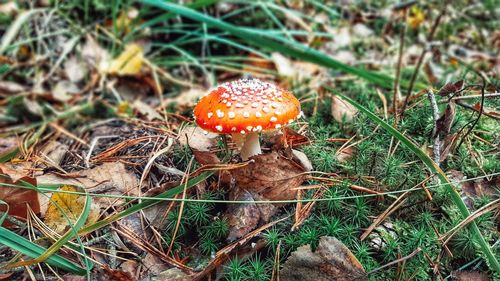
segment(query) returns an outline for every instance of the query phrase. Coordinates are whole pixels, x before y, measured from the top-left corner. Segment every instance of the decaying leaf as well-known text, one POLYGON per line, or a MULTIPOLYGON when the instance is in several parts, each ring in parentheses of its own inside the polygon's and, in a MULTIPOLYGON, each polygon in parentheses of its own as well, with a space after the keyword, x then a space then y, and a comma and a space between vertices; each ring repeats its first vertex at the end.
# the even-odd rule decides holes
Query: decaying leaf
POLYGON ((193 279, 179 269, 175 268, 171 268, 167 270, 162 272, 158 275, 156 280, 161 281, 189 281, 193 279))
MULTIPOLYGON (((53 230, 61 234, 67 231, 68 227, 76 222, 80 216, 85 205, 86 198, 82 195, 55 191, 52 195, 48 205, 44 220, 45 224, 53 230)), ((97 221, 99 214, 98 209, 92 206, 87 222, 89 224, 97 221)), ((59 189, 60 191, 75 192, 82 192, 79 188, 69 185, 64 185, 59 189)))
POLYGON ((179 106, 186 107, 190 107, 194 106, 199 98, 200 98, 207 93, 207 91, 203 89, 199 88, 192 88, 187 90, 180 93, 177 97, 173 98, 169 98, 164 101, 168 104, 174 103, 179 106))
POLYGON ((71 82, 75 83, 79 82, 84 79, 88 72, 87 66, 84 63, 84 62, 79 59, 75 56, 72 56, 66 60, 64 64, 64 69, 66 76, 71 82))
POLYGON ((236 195, 234 192, 230 195, 230 200, 243 201, 248 201, 248 203, 240 204, 231 204, 228 209, 225 216, 229 225, 229 233, 227 239, 229 241, 233 241, 249 233, 253 230, 256 229, 259 224, 267 223, 273 215, 277 212, 278 208, 277 206, 270 204, 265 204, 261 203, 257 204, 253 201, 264 201, 266 200, 257 194, 251 193, 245 190, 238 190, 236 195))
POLYGON ((438 92, 437 94, 441 96, 446 96, 450 94, 454 93, 462 89, 464 85, 464 80, 458 80, 460 81, 452 82, 448 83, 441 88, 438 92))
POLYGON ((481 272, 475 271, 454 271, 453 270, 452 275, 456 280, 461 281, 490 281, 491 279, 489 278, 487 274, 481 272))
POLYGON ((332 98, 331 109, 331 113, 335 120, 340 123, 345 122, 351 122, 356 114, 357 114, 358 110, 350 104, 351 103, 346 102, 339 97, 333 94, 332 98))
POLYGON ((270 153, 258 155, 250 158, 254 161, 242 167, 230 171, 231 175, 235 181, 236 187, 258 194, 267 200, 289 200, 295 198, 296 193, 293 189, 301 185, 305 179, 304 168, 293 161, 282 156, 277 152, 274 151, 270 153))
MULTIPOLYGON (((8 214, 23 221, 27 219, 28 209, 29 207, 35 214, 40 215, 40 210, 39 193, 34 190, 20 187, 13 187, 0 185, 0 200, 4 201, 8 206, 8 214)), ((24 185, 28 184, 36 187, 36 180, 29 177, 23 177, 13 182, 10 176, 4 173, 0 167, 0 183, 16 185, 24 185)), ((7 206, 3 204, 0 204, 0 211, 4 212, 7 210, 7 206)), ((3 226, 11 226, 7 219, 3 226)))
POLYGON ((133 106, 140 114, 145 116, 147 120, 151 121, 156 120, 161 120, 163 119, 159 113, 153 108, 149 105, 145 103, 138 99, 134 101, 133 106))
POLYGON ((300 247, 294 252, 291 255, 285 263, 280 273, 280 279, 290 281, 328 281, 333 280, 340 281, 363 280, 368 280, 368 279, 362 266, 356 258, 347 247, 334 237, 324 236, 319 239, 319 245, 314 253, 308 244, 300 247))
POLYGON ((130 44, 125 47, 123 52, 115 59, 110 62, 109 67, 105 72, 122 76, 126 75, 130 75, 132 76, 138 74, 141 70, 144 60, 144 56, 142 47, 137 44, 130 44))
POLYGON ((199 127, 189 126, 182 129, 179 133, 179 141, 181 145, 188 145, 191 149, 196 160, 199 163, 204 165, 209 164, 215 164, 220 163, 220 160, 215 153, 211 151, 213 149, 217 147, 218 134, 206 132, 199 127))
POLYGON ((75 94, 80 92, 80 89, 73 82, 65 80, 63 80, 58 82, 54 88, 53 87, 52 94, 53 98, 61 102, 68 102, 73 96, 75 94))
POLYGON ((27 88, 17 83, 10 81, 0 81, 0 93, 14 94, 17 93, 22 92, 27 90, 27 88))
MULTIPOLYGON (((139 183, 137 178, 131 171, 127 170, 124 164, 119 162, 107 162, 92 169, 75 172, 67 177, 63 177, 53 174, 47 174, 37 177, 38 184, 65 184, 85 187, 85 189, 94 193, 103 193, 117 195, 124 195, 139 196, 139 183)), ((97 196, 99 197, 94 197, 94 203, 105 209, 113 205, 117 205, 123 202, 123 199, 104 197, 97 196)))
POLYGON ((456 112, 455 108, 456 106, 455 102, 451 101, 448 104, 446 109, 440 117, 436 122, 436 126, 435 135, 438 135, 443 137, 447 136, 450 132, 453 122, 455 118, 456 112))

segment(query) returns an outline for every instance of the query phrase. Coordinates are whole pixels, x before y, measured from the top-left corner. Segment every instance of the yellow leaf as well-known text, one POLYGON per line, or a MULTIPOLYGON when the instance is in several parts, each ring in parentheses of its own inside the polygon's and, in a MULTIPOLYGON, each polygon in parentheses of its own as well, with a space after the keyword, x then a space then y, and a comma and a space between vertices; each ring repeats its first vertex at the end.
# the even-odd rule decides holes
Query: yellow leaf
POLYGON ((137 44, 130 44, 125 47, 125 49, 116 59, 112 60, 106 72, 113 74, 122 75, 135 75, 139 73, 142 67, 143 61, 144 60, 143 49, 137 44))
POLYGON ((410 11, 411 11, 411 13, 407 20, 407 21, 409 25, 412 29, 417 29, 421 24, 421 23, 425 21, 425 16, 421 9, 417 6, 413 6, 410 11))
MULTIPOLYGON (((66 193, 69 192, 82 192, 77 187, 69 185, 65 185, 60 188, 61 191, 67 191, 65 192, 54 192, 51 197, 44 220, 45 224, 50 228, 60 234, 62 234, 68 229, 70 224, 72 225, 77 221, 81 214, 85 205, 86 197, 80 194, 66 193)), ((90 213, 88 218, 86 224, 90 224, 97 221, 99 213, 96 207, 92 204, 90 213)))

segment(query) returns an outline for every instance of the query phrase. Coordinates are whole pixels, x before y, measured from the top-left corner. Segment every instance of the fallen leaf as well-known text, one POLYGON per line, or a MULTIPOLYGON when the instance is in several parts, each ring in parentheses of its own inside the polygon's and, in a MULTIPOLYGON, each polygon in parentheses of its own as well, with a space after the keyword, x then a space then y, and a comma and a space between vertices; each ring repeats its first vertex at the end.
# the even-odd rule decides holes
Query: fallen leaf
POLYGON ((324 236, 319 239, 319 245, 314 253, 308 244, 298 248, 291 255, 284 264, 280 274, 281 280, 294 281, 327 281, 334 280, 338 281, 363 280, 368 280, 365 272, 362 266, 356 258, 347 247, 334 237, 324 236))
MULTIPOLYGON (((62 234, 67 231, 68 227, 76 222, 80 216, 85 205, 86 198, 82 195, 55 191, 52 195, 48 205, 44 220, 45 224, 50 228, 60 234, 62 234)), ((91 210, 87 220, 86 224, 90 224, 96 222, 100 213, 95 206, 91 206, 91 210)), ((75 192, 82 192, 79 188, 69 185, 64 185, 59 189, 60 191, 75 192)))
MULTIPOLYGON (((124 195, 139 196, 139 182, 136 176, 126 168, 124 164, 120 162, 105 162, 104 164, 95 167, 91 169, 74 172, 68 177, 63 177, 53 174, 47 174, 36 177, 39 184, 65 184, 69 185, 82 186, 87 190, 91 191, 94 193, 103 193, 113 195, 124 195)), ((114 205, 119 205, 125 201, 122 199, 97 196, 93 198, 95 202, 102 210, 114 205)))
POLYGON ((238 195, 233 192, 230 195, 230 200, 241 201, 248 201, 248 203, 240 204, 230 204, 225 214, 229 227, 229 233, 227 239, 229 241, 233 241, 244 236, 257 228, 258 225, 268 223, 272 215, 276 213, 278 208, 272 204, 254 203, 254 201, 266 201, 257 194, 253 194, 245 190, 237 190, 238 195))
MULTIPOLYGON (((486 114, 493 116, 500 117, 500 113, 493 110, 487 109, 487 108, 483 106, 483 112, 486 114)), ((480 113, 481 110, 481 105, 478 101, 475 105, 474 103, 473 109, 480 113)))
POLYGON ((246 165, 236 169, 230 170, 231 175, 235 181, 236 186, 241 189, 260 195, 264 200, 288 200, 296 198, 296 193, 293 189, 301 185, 305 179, 304 168, 295 162, 284 157, 273 151, 273 152, 250 157, 253 161, 246 165))
POLYGON ((333 94, 332 98, 331 109, 331 113, 335 120, 340 123, 349 122, 351 122, 356 114, 358 113, 358 110, 349 103, 346 102, 339 97, 333 94))
POLYGON ((156 280, 161 281, 189 281, 193 279, 179 269, 177 268, 171 268, 167 270, 162 272, 157 276, 156 280))
POLYGON ((462 89, 464 85, 464 80, 458 80, 460 81, 452 82, 448 83, 441 88, 438 92, 437 94, 441 96, 446 96, 450 94, 452 94, 462 89))
POLYGON ((206 132, 199 127, 195 126, 188 126, 183 128, 179 134, 179 141, 181 145, 188 145, 191 149, 194 156, 197 162, 204 165, 211 164, 216 164, 220 163, 220 159, 217 156, 215 152, 212 152, 212 149, 217 148, 218 138, 219 135, 211 132, 206 132))
POLYGON ((206 90, 199 88, 192 88, 187 90, 180 93, 177 97, 173 98, 169 98, 165 99, 166 104, 170 104, 174 103, 179 106, 184 107, 191 107, 195 105, 198 99, 205 95, 207 92, 206 90))
POLYGON ((137 110, 140 114, 145 116, 147 120, 151 121, 156 120, 161 120, 163 119, 159 113, 153 108, 149 105, 145 103, 138 99, 136 100, 135 100, 133 104, 133 108, 137 110))
POLYGON ((294 161, 298 163, 303 167, 305 171, 309 171, 308 172, 313 170, 313 167, 311 162, 308 158, 306 154, 300 151, 293 149, 292 148, 292 153, 294 161))
POLYGON ((106 50, 102 48, 92 36, 87 35, 86 42, 81 51, 82 56, 86 63, 98 70, 106 70, 109 66, 110 55, 106 50))
MULTIPOLYGON (((39 193, 34 190, 25 188, 18 187, 0 186, 0 200, 4 201, 8 206, 8 214, 23 221, 27 220, 28 208, 30 208, 38 216, 40 213, 39 193)), ((0 183, 16 185, 24 185, 28 184, 35 187, 37 183, 35 179, 28 177, 22 177, 15 181, 14 182, 9 175, 5 174, 2 167, 0 167, 0 183)), ((0 211, 4 212, 7 210, 7 206, 3 204, 0 204, 0 211)), ((7 227, 11 226, 10 222, 7 220, 2 224, 7 227)))
POLYGON ((488 276, 487 274, 481 272, 475 271, 453 271, 451 275, 459 281, 489 281, 491 280, 488 276))
POLYGON ((74 94, 76 94, 80 92, 80 88, 73 83, 73 82, 67 80, 63 80, 58 82, 55 86, 52 91, 52 95, 55 100, 62 102, 67 102, 72 99, 74 94))
POLYGON ((103 279, 101 280, 120 281, 133 281, 136 279, 132 278, 132 277, 130 273, 121 271, 122 270, 112 269, 110 268, 106 265, 104 265, 100 271, 100 272, 104 276, 100 276, 98 277, 103 279))
POLYGON ((27 88, 17 83, 9 81, 0 81, 0 93, 5 94, 14 94, 28 90, 27 89, 27 88))
POLYGON ((142 47, 137 44, 130 44, 125 47, 123 52, 115 59, 111 61, 108 68, 103 70, 104 72, 118 75, 123 76, 128 75, 132 76, 138 74, 141 70, 144 60, 144 56, 142 47))
POLYGON ((455 102, 451 100, 448 104, 446 109, 440 117, 436 122, 436 128, 434 136, 438 135, 442 137, 443 138, 449 134, 456 114, 456 109, 455 111, 456 106, 455 102))
POLYGON ((75 56, 72 56, 66 60, 64 64, 64 71, 66 75, 70 82, 77 83, 84 79, 88 72, 88 70, 84 62, 79 59, 75 56))

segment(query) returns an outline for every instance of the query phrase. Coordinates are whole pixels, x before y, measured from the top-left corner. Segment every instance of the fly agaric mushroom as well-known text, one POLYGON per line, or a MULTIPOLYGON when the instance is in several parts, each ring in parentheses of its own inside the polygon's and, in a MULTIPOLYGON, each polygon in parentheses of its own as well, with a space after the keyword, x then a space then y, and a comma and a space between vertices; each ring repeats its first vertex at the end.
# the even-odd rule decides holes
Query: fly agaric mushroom
POLYGON ((194 109, 194 117, 198 125, 204 130, 221 134, 231 134, 233 139, 240 151, 241 158, 246 161, 250 157, 261 153, 259 141, 259 132, 278 129, 292 122, 300 116, 300 102, 290 92, 280 88, 273 84, 256 79, 242 79, 234 81, 223 83, 200 99, 194 109))

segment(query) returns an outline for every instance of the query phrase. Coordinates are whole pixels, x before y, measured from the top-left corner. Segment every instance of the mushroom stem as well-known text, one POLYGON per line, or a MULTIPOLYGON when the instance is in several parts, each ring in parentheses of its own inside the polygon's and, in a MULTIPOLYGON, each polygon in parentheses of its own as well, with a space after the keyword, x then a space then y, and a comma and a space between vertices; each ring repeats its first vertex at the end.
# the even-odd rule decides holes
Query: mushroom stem
POLYGON ((259 132, 250 132, 244 135, 237 133, 232 134, 233 140, 237 146, 240 150, 240 155, 243 161, 247 161, 249 157, 256 155, 261 154, 261 151, 259 139, 259 132))

